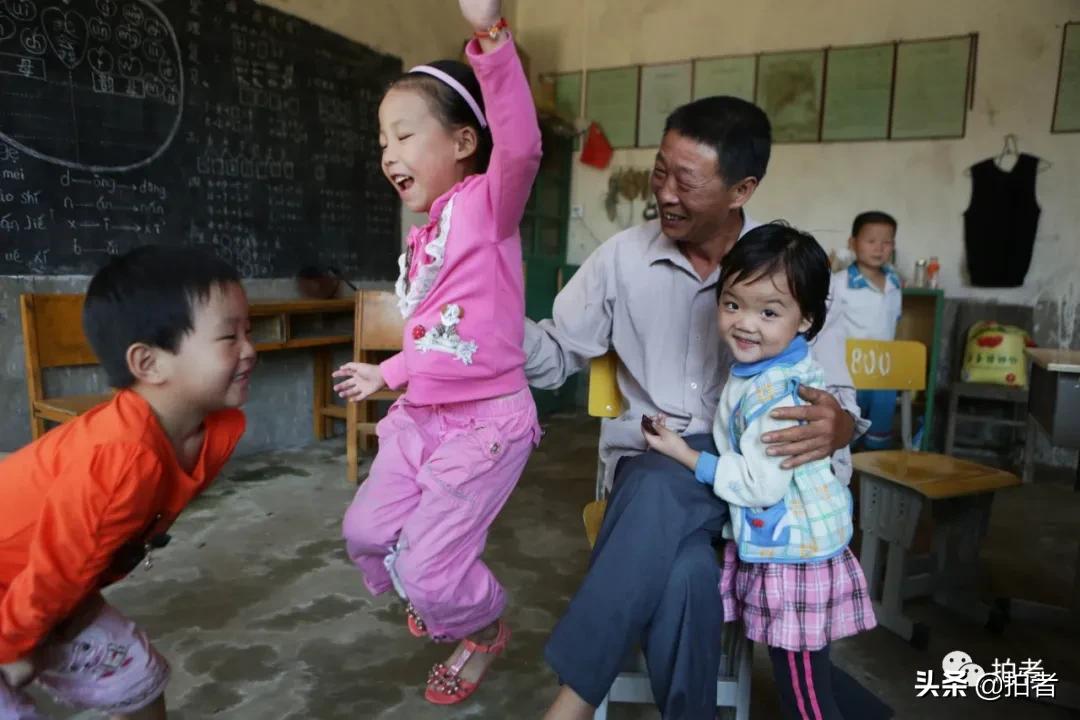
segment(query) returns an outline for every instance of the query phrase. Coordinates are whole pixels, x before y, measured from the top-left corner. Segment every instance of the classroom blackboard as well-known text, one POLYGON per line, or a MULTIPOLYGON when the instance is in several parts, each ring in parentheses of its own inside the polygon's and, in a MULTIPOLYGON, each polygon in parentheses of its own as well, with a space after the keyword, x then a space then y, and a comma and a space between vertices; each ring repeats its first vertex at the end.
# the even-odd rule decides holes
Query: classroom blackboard
POLYGON ((301 20, 246 0, 0 0, 0 274, 92 273, 106 257, 145 243, 210 246, 248 277, 287 277, 305 266, 331 267, 360 279, 390 279, 396 275, 400 216, 398 199, 380 172, 376 109, 384 87, 401 69, 401 62, 301 20))

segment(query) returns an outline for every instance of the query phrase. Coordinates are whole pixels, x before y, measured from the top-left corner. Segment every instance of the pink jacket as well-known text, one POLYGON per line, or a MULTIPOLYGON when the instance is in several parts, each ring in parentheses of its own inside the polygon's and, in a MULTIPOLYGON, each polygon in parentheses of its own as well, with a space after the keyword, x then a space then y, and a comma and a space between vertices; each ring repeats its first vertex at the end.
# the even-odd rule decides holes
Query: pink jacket
POLYGON ((379 366, 390 389, 408 385, 406 398, 410 403, 427 405, 479 400, 509 394, 528 387, 524 373, 524 285, 519 225, 541 160, 541 138, 530 90, 512 41, 485 55, 473 39, 466 52, 481 86, 494 145, 487 172, 467 177, 433 203, 428 225, 412 228, 407 241, 411 252, 400 256, 397 292, 405 324, 402 350, 379 366))

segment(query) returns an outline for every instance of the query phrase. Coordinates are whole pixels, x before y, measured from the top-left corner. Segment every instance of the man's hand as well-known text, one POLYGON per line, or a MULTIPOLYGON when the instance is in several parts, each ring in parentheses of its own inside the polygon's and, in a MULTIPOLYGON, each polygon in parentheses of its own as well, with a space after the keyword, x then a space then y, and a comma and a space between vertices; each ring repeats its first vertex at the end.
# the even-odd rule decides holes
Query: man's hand
POLYGON ((764 434, 761 440, 769 445, 768 454, 789 456, 780 466, 785 469, 793 468, 811 461, 829 457, 834 452, 848 445, 854 436, 855 426, 854 419, 842 408, 834 397, 826 391, 799 385, 799 396, 811 405, 777 408, 769 414, 776 419, 796 420, 801 422, 800 426, 764 434))
POLYGON ((14 689, 18 689, 28 684, 34 677, 36 673, 36 669, 32 654, 12 662, 4 664, 0 664, 0 675, 9 688, 14 689))

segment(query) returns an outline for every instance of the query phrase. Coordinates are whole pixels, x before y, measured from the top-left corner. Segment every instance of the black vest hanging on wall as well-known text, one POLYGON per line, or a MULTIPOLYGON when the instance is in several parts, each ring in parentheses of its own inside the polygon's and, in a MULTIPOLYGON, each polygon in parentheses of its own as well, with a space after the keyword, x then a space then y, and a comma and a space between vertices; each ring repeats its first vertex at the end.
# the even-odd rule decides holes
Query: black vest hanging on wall
POLYGON ((1040 159, 1022 152, 1009 172, 1001 169, 993 157, 971 166, 972 190, 971 201, 964 215, 966 260, 972 285, 984 287, 1016 287, 1022 285, 1030 265, 1040 210, 1036 200, 1035 187, 1040 159))

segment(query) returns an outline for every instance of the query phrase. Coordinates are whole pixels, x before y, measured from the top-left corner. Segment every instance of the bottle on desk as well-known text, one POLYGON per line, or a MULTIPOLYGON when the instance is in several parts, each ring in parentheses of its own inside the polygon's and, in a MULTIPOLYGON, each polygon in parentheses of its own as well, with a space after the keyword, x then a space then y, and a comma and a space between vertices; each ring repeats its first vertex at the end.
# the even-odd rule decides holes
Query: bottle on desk
POLYGON ((928 264, 926 259, 918 259, 915 264, 914 274, 912 283, 912 287, 918 288, 922 288, 926 287, 927 279, 927 270, 928 264))
POLYGON ((938 288, 939 284, 939 279, 940 265, 937 256, 931 256, 927 264, 926 271, 927 287, 934 289, 938 288))

